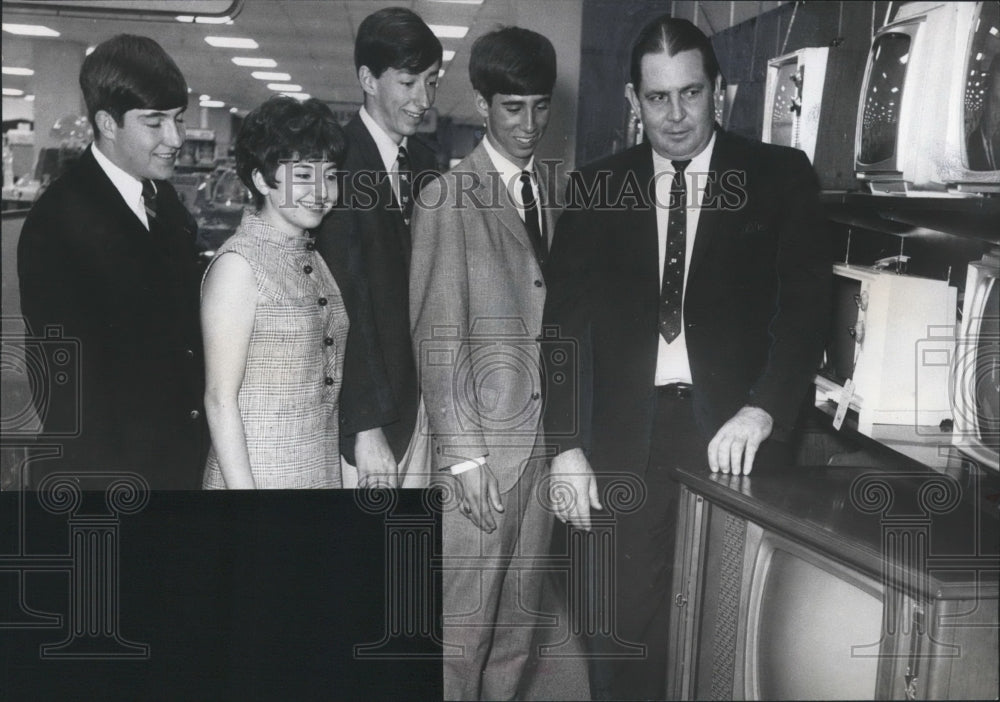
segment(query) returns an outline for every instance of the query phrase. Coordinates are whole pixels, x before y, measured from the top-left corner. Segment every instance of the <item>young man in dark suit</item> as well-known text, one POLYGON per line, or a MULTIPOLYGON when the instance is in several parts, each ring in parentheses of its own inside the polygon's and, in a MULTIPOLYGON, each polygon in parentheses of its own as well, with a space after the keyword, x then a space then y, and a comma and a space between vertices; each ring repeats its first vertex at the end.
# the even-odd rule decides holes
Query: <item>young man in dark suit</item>
MULTIPOLYGON (((199 269, 195 247, 196 225, 168 181, 184 137, 184 113, 188 100, 187 84, 175 63, 154 40, 141 36, 119 35, 99 45, 82 63, 80 81, 95 139, 76 164, 45 191, 27 216, 17 250, 22 310, 36 338, 55 334, 78 343, 78 356, 34 381, 44 441, 62 445, 62 460, 41 462, 39 471, 63 470, 77 473, 84 487, 99 487, 85 479, 87 473, 131 471, 143 475, 153 489, 198 489, 208 439, 202 409, 203 369, 199 314, 199 269), (60 391, 60 369, 77 375, 78 395, 60 391), (55 437, 73 427, 77 435, 55 437)), ((32 485, 37 487, 42 474, 32 472, 32 485)))
POLYGON ((409 485, 419 486, 428 469, 426 432, 416 429, 419 404, 419 391, 409 329, 408 281, 411 249, 410 222, 413 201, 425 174, 437 170, 435 154, 414 135, 434 101, 442 55, 442 44, 418 15, 404 8, 386 8, 366 17, 359 26, 355 46, 355 62, 365 104, 347 125, 348 151, 343 167, 346 172, 341 208, 328 216, 317 233, 317 247, 339 282, 351 320, 340 400, 342 451, 349 462, 357 465, 359 486, 400 486, 411 473, 409 485))
POLYGON ((674 466, 707 467, 714 472, 748 475, 754 466, 789 461, 787 440, 820 358, 828 318, 831 260, 817 177, 801 151, 749 141, 726 132, 715 124, 713 96, 722 87, 718 64, 708 38, 690 22, 664 16, 647 25, 633 47, 628 97, 643 123, 646 142, 583 169, 572 188, 551 249, 545 321, 579 343, 581 364, 579 391, 550 377, 544 424, 559 452, 552 464, 552 480, 572 486, 576 500, 556 503, 559 518, 589 530, 592 509, 613 510, 614 554, 602 552, 615 569, 597 584, 615 583, 615 595, 604 589, 594 599, 596 621, 614 622, 614 636, 594 637, 595 654, 624 641, 645 646, 641 659, 594 659, 591 668, 592 690, 599 699, 662 699, 665 694, 666 650, 678 489, 669 472, 674 466), (617 493, 602 502, 599 490, 617 479, 633 484, 642 500, 621 510, 617 493))

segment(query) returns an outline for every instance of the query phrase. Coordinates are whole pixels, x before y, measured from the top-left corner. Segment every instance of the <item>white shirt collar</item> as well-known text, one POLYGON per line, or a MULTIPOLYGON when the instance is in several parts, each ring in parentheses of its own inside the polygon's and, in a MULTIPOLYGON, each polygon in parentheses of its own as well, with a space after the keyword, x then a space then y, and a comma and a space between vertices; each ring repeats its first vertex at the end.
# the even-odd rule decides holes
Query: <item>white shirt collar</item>
POLYGON ((371 135, 375 143, 387 172, 396 170, 396 165, 400 146, 407 148, 408 139, 404 136, 401 142, 397 144, 389 134, 377 123, 363 105, 359 111, 360 119, 371 135))
POLYGON ((488 154, 494 166, 501 176, 505 184, 510 188, 515 186, 522 171, 526 170, 533 173, 534 159, 533 154, 528 163, 523 169, 516 165, 494 148, 490 141, 488 136, 483 136, 483 143, 488 154))
POLYGON ((108 158, 98 147, 96 141, 91 144, 91 150, 95 160, 111 181, 120 194, 127 205, 136 215, 148 229, 148 220, 142 200, 142 182, 122 169, 108 158))
MULTIPOLYGON (((696 173, 708 173, 716 139, 716 134, 714 129, 710 140, 704 149, 692 158, 690 163, 685 170, 685 174, 696 173)), ((654 173, 668 172, 673 173, 675 169, 672 164, 670 159, 662 156, 653 149, 652 152, 654 173)))

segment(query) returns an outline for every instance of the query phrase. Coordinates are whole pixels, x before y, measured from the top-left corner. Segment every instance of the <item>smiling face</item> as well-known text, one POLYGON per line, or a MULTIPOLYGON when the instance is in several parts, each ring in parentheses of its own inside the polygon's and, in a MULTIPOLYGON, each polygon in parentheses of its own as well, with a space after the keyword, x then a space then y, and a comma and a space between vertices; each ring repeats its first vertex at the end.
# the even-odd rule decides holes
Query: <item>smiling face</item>
POLYGON ((527 165, 545 132, 550 114, 551 95, 521 95, 495 94, 489 102, 477 91, 475 100, 477 109, 486 122, 487 136, 492 146, 514 164, 523 168, 527 165))
POLYGON ((168 110, 136 109, 125 111, 121 125, 117 124, 112 116, 106 111, 99 111, 95 117, 99 135, 98 147, 112 162, 137 179, 166 179, 172 176, 177 155, 185 137, 184 116, 185 106, 168 110))
POLYGON ((260 171, 253 171, 253 184, 264 197, 264 203, 260 213, 262 218, 276 228, 291 235, 301 235, 306 230, 316 228, 332 207, 338 193, 336 164, 329 161, 291 161, 280 164, 275 172, 276 187, 269 187, 260 171))
POLYGON ((436 62, 419 74, 388 67, 377 79, 365 65, 359 69, 359 79, 365 94, 365 108, 380 127, 398 143, 405 137, 415 134, 424 114, 434 103, 436 92, 440 62, 436 62))
POLYGON ((714 127, 714 87, 705 70, 701 52, 695 48, 671 56, 664 52, 647 54, 641 60, 641 83, 636 86, 628 84, 626 92, 633 109, 640 115, 645 133, 653 149, 663 157, 673 160, 687 160, 700 153, 710 142, 714 127))

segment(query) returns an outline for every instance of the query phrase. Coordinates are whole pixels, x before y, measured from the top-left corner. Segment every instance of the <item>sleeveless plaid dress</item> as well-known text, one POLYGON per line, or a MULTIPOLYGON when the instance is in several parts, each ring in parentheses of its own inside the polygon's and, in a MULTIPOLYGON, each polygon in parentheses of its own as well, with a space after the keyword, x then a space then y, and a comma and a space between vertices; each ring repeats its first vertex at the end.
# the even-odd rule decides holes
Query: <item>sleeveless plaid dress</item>
MULTIPOLYGON (((225 253, 240 255, 250 264, 257 284, 257 305, 242 387, 237 398, 245 429, 253 478, 258 488, 341 488, 338 399, 342 378, 343 361, 349 321, 337 283, 308 236, 292 237, 270 226, 248 207, 236 233, 219 249, 212 263, 225 253)), ((213 446, 208 456, 203 482, 204 489, 222 489, 226 487, 213 446)))

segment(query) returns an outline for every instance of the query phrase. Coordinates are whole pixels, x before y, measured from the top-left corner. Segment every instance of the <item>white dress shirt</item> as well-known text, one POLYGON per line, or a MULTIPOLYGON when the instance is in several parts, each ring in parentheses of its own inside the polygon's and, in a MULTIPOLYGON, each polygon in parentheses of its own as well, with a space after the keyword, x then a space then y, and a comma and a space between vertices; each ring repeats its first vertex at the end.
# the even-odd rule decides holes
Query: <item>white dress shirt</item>
MULTIPOLYGON (((714 132, 708 145, 693 158, 685 170, 687 196, 684 280, 684 295, 686 300, 687 290, 687 279, 703 201, 715 140, 714 132)), ((669 345, 658 332, 658 351, 655 378, 655 385, 665 385, 677 382, 691 383, 691 373, 687 350, 684 319, 682 310, 680 333, 669 345)), ((652 150, 653 170, 656 181, 656 207, 659 266, 659 279, 662 285, 669 213, 670 189, 675 171, 670 160, 661 156, 652 150)))
POLYGON ((99 166, 105 173, 119 192, 127 205, 139 219, 147 230, 150 228, 144 202, 142 196, 142 185, 141 181, 128 173, 115 164, 99 150, 95 141, 91 146, 91 150, 99 166))
POLYGON ((374 140, 386 171, 390 176, 390 183, 397 202, 399 202, 398 157, 400 147, 407 148, 408 138, 404 136, 398 144, 373 118, 363 105, 359 111, 360 118, 374 140))

